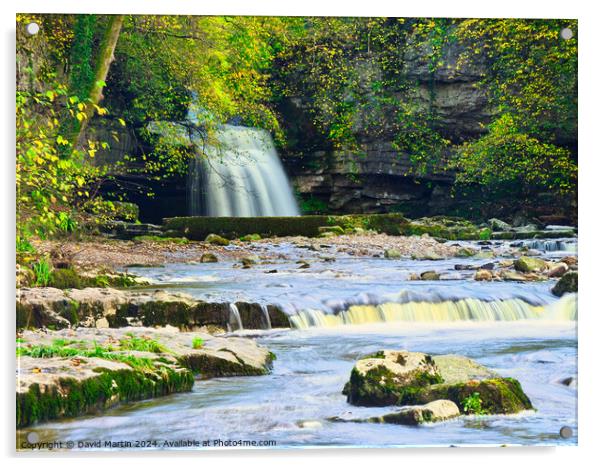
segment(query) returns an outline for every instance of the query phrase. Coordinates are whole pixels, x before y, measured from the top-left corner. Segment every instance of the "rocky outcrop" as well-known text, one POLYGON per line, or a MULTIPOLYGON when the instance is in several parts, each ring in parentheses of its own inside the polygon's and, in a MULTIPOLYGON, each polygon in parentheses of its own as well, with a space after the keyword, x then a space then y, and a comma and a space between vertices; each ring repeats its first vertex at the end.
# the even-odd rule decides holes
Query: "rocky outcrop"
POLYGON ((257 329, 289 327, 288 317, 278 306, 244 302, 230 303, 200 301, 182 293, 169 293, 162 290, 138 291, 125 291, 108 288, 87 288, 80 290, 61 290, 53 288, 22 288, 17 291, 17 328, 35 328, 46 327, 56 329, 72 327, 91 327, 104 328, 108 327, 143 326, 149 327, 170 325, 189 331, 210 327, 238 329, 238 322, 232 322, 232 304, 237 308, 244 329, 257 329))
MULTIPOLYGON (((451 400, 458 408, 462 407, 465 413, 473 411, 478 414, 508 414, 534 408, 517 380, 507 377, 503 377, 467 358, 455 355, 430 356, 423 353, 413 353, 405 351, 392 351, 384 350, 357 361, 343 390, 349 403, 360 406, 414 405, 431 403, 440 400, 451 400)), ((425 407, 415 407, 405 413, 395 413, 391 419, 402 419, 406 422, 413 418, 418 422, 425 419, 425 407)))
POLYGON ((203 378, 231 376, 264 375, 270 371, 274 355, 265 348, 248 339, 215 337, 206 333, 182 333, 173 328, 155 329, 128 328, 124 329, 80 329, 75 330, 22 332, 18 339, 17 353, 19 357, 17 376, 17 426, 22 427, 38 422, 81 415, 109 408, 121 403, 140 400, 190 390, 194 382, 194 377, 203 378))

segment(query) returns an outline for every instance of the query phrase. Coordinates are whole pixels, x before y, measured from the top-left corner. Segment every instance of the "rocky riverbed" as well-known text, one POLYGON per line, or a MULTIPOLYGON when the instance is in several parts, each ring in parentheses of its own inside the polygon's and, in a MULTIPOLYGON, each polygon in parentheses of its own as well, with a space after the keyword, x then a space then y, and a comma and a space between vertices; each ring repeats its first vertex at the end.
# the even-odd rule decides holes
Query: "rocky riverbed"
MULTIPOLYGON (((124 403, 167 395, 218 397, 202 379, 221 380, 223 376, 258 375, 273 384, 270 368, 283 370, 295 385, 301 366, 291 372, 290 359, 303 348, 312 328, 358 328, 350 336, 357 365, 369 350, 378 355, 383 346, 367 345, 361 329, 366 325, 387 325, 401 336, 408 332, 402 325, 452 326, 516 321, 527 330, 534 321, 546 329, 547 322, 575 322, 578 264, 575 239, 447 241, 426 235, 409 237, 362 232, 324 236, 319 238, 291 237, 262 239, 254 235, 236 241, 213 237, 200 242, 148 238, 131 241, 88 242, 71 244, 43 243, 53 258, 70 260, 70 270, 90 277, 99 270, 124 278, 125 287, 84 286, 80 288, 22 287, 17 290, 18 343, 19 359, 17 394, 20 426, 89 414, 116 411, 124 403), (283 348, 278 342, 280 331, 292 335, 283 348)), ((504 415, 547 406, 546 396, 535 395, 532 382, 523 387, 524 374, 487 364, 487 359, 466 360, 480 336, 469 329, 463 337, 460 332, 444 351, 429 344, 409 346, 407 350, 425 354, 435 363, 437 377, 405 400, 394 387, 395 400, 386 412, 382 403, 358 402, 357 393, 375 393, 374 388, 344 389, 343 373, 337 368, 338 387, 328 384, 328 397, 342 397, 348 407, 361 404, 350 413, 322 409, 323 413, 304 414, 294 422, 304 430, 333 424, 418 424, 455 419, 472 402, 480 416, 504 415)), ((329 367, 327 343, 323 354, 313 356, 320 366, 329 367)), ((337 358, 347 361, 350 346, 336 347, 337 358)), ((575 380, 571 369, 558 376, 558 380, 575 380)), ((242 381, 228 385, 235 391, 250 384, 242 381)), ((387 355, 370 359, 376 366, 387 360, 387 355)), ((254 432, 267 428, 254 420, 254 432)))

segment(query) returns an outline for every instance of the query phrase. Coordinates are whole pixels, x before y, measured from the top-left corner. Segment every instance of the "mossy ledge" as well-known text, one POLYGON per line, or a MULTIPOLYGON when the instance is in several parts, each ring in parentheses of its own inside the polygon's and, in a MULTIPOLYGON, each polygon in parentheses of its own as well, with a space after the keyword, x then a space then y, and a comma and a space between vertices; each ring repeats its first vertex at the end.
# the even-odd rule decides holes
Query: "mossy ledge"
MULTIPOLYGON (((21 371, 29 371, 17 380, 22 386, 17 387, 16 406, 17 427, 21 428, 39 422, 78 416, 98 412, 115 406, 119 403, 137 401, 179 392, 191 391, 194 381, 193 373, 188 369, 163 365, 156 365, 154 370, 138 370, 123 363, 93 358, 77 359, 79 367, 87 365, 93 366, 83 374, 63 375, 47 379, 45 374, 37 372, 38 359, 22 356, 19 364, 21 371)), ((66 358, 53 358, 58 370, 62 366, 73 366, 73 360, 66 358)))
POLYGON ((231 239, 235 239, 247 235, 258 234, 263 237, 278 236, 296 236, 317 237, 322 233, 321 228, 339 226, 345 231, 351 232, 355 228, 361 228, 398 236, 404 234, 405 228, 409 221, 400 214, 394 213, 390 214, 374 214, 337 216, 319 215, 311 215, 291 217, 177 217, 163 219, 164 229, 192 240, 203 240, 210 234, 216 234, 231 239))
POLYGON ((219 337, 200 332, 180 332, 173 328, 157 329, 142 328, 112 329, 79 328, 75 330, 45 331, 23 331, 17 339, 18 368, 16 381, 17 427, 23 427, 33 423, 88 414, 110 408, 120 403, 140 400, 191 390, 195 378, 206 379, 217 377, 252 376, 267 375, 271 370, 275 355, 250 339, 238 337, 219 337))

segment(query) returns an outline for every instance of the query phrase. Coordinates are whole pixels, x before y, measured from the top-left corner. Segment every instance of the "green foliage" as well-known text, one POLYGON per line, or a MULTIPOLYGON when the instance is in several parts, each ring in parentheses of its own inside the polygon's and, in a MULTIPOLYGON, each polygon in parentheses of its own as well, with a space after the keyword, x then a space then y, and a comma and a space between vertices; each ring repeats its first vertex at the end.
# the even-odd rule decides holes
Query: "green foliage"
POLYGON ((298 200, 300 198, 299 206, 302 213, 305 214, 323 214, 328 211, 328 207, 327 203, 323 201, 312 196, 305 198, 298 196, 298 200))
POLYGON ((483 408, 482 403, 479 392, 474 392, 465 398, 461 402, 464 413, 469 414, 482 415, 487 414, 487 411, 483 408))
POLYGON ((489 133, 476 141, 464 144, 451 163, 458 171, 456 178, 458 185, 475 184, 483 186, 496 199, 519 199, 525 202, 532 201, 536 192, 552 192, 562 196, 574 192, 577 179, 577 168, 568 150, 549 143, 545 143, 520 131, 515 119, 509 114, 503 114, 491 124, 489 133))
POLYGON ((83 149, 70 151, 66 156, 61 148, 69 146, 70 135, 60 132, 64 129, 58 120, 65 111, 74 118, 78 115, 83 115, 87 105, 74 96, 68 97, 65 86, 58 84, 43 92, 18 91, 16 98, 17 200, 18 204, 17 217, 17 226, 22 235, 28 232, 44 237, 61 232, 72 232, 77 224, 76 216, 80 215, 80 206, 97 198, 99 184, 103 180, 106 170, 94 166, 87 161, 98 151, 99 143, 88 140, 83 149))
POLYGON ((200 349, 204 346, 204 342, 205 343, 203 339, 199 337, 194 337, 192 341, 192 348, 195 349, 200 349))
POLYGON ((93 57, 94 38, 97 19, 96 15, 77 15, 73 32, 74 33, 73 42, 71 48, 71 54, 70 91, 80 99, 84 100, 88 95, 94 79, 94 72, 92 63, 93 57))
POLYGON ((46 258, 42 258, 32 265, 32 270, 34 274, 34 285, 39 286, 47 286, 50 281, 51 277, 51 264, 46 258))
POLYGON ((18 254, 29 253, 35 253, 36 251, 34 247, 29 241, 28 239, 20 236, 17 236, 16 241, 16 253, 18 254))
POLYGON ((136 337, 133 333, 129 333, 126 338, 120 340, 120 348, 124 350, 139 351, 149 352, 156 353, 168 353, 169 351, 163 345, 156 341, 152 339, 144 337, 136 337))

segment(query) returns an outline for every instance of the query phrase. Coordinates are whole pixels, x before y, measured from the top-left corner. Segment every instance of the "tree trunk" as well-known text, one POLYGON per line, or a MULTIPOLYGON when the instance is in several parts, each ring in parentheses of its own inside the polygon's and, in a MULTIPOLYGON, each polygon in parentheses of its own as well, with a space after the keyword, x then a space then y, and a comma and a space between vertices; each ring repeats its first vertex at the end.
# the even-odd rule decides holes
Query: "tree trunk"
POLYGON ((99 54, 96 61, 94 79, 88 98, 89 99, 85 111, 86 117, 81 122, 74 141, 75 146, 80 145, 86 127, 89 121, 93 117, 95 109, 93 105, 98 105, 102 97, 102 91, 103 87, 97 83, 106 81, 110 66, 114 58, 114 52, 121 30, 124 18, 124 15, 114 15, 110 17, 102 42, 100 46, 99 54))

